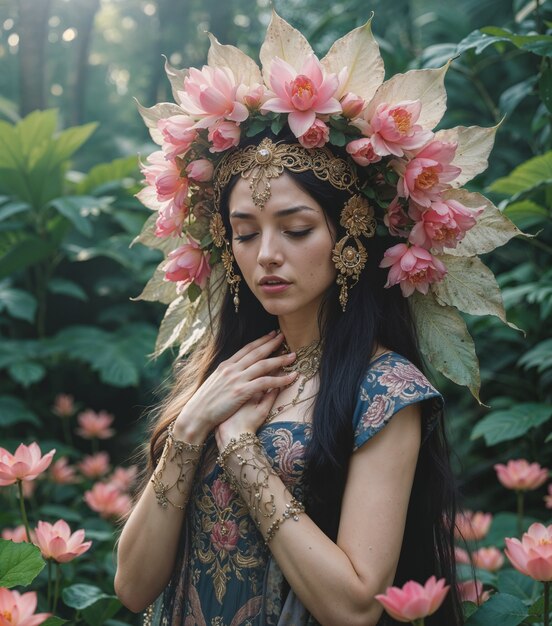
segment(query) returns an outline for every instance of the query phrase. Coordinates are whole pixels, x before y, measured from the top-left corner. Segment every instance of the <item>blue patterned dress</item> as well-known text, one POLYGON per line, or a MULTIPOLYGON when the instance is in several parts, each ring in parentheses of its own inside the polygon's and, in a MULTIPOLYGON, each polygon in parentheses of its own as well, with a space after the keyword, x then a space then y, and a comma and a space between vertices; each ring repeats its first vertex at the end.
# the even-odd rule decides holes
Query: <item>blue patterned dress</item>
MULTIPOLYGON (((309 626, 317 624, 287 584, 242 501, 222 479, 220 467, 216 463, 217 450, 213 439, 209 444, 197 474, 192 495, 187 510, 179 561, 172 580, 164 595, 146 612, 145 626, 309 626)), ((357 449, 382 429, 399 410, 413 403, 424 401, 424 439, 442 411, 442 397, 415 366, 398 354, 389 352, 373 360, 362 383, 353 419, 354 435, 353 450, 357 449)), ((305 467, 304 455, 311 428, 306 422, 281 422, 263 425, 257 433, 279 476, 296 498, 303 501, 305 488, 302 479, 305 467)))

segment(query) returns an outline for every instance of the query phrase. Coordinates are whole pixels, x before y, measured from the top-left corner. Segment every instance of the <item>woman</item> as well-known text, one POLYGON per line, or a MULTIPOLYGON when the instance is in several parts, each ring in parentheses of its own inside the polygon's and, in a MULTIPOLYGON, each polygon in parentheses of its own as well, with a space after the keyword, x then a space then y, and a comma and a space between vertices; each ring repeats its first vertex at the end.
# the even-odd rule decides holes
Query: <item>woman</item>
MULTIPOLYGON (((264 86, 243 53, 213 41, 208 68, 170 76, 180 84, 179 104, 142 112, 163 150, 144 170, 150 187, 140 198, 158 211, 156 236, 185 231, 188 243, 172 251, 162 269, 177 288, 172 311, 185 302, 208 298, 216 311, 201 344, 177 374, 174 388, 161 410, 150 445, 151 475, 120 537, 116 592, 132 611, 148 610, 145 623, 238 625, 243 624, 394 624, 374 598, 390 585, 437 575, 452 585, 443 605, 426 624, 462 624, 453 563, 454 490, 442 420, 442 398, 422 374, 408 294, 428 294, 429 285, 443 280, 447 268, 428 249, 456 246, 483 210, 459 204, 449 182, 469 166, 453 164, 457 144, 439 141, 422 125, 424 101, 401 100, 383 85, 384 103, 366 99, 346 91, 343 84, 361 86, 352 70, 338 77, 330 68, 347 60, 347 51, 376 45, 368 28, 355 30, 322 67, 312 54, 292 65, 275 58, 275 50, 305 50, 305 39, 275 15, 260 53, 264 66, 270 63, 269 82, 264 86), (346 151, 329 142, 331 127, 345 136, 346 151), (227 288, 214 278, 219 265, 224 267, 227 288)), ((442 86, 419 89, 432 101, 442 86)))

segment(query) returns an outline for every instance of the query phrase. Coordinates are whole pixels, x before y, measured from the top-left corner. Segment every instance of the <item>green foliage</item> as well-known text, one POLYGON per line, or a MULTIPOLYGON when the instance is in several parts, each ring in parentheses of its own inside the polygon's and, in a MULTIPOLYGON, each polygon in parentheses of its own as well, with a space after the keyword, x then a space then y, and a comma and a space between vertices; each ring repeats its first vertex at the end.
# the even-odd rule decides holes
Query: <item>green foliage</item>
POLYGON ((10 588, 16 586, 32 584, 32 582, 45 566, 45 562, 36 546, 25 543, 14 543, 0 538, 0 587, 5 587, 10 588))
POLYGON ((516 626, 522 623, 528 615, 528 610, 520 599, 516 596, 504 593, 495 593, 465 622, 465 626, 488 626, 491 624, 500 624, 504 626, 516 626))

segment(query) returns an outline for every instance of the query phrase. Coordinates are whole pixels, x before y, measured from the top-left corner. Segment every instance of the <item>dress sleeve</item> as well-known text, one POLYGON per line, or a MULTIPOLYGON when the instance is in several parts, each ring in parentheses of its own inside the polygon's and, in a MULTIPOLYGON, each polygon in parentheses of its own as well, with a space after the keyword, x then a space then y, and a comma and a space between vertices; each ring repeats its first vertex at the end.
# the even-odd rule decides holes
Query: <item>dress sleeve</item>
POLYGON ((422 443, 425 441, 441 415, 443 410, 443 397, 429 382, 422 372, 409 361, 396 353, 388 353, 372 362, 361 384, 353 419, 354 442, 353 450, 358 449, 382 429, 398 411, 411 404, 421 402, 423 424, 422 443))

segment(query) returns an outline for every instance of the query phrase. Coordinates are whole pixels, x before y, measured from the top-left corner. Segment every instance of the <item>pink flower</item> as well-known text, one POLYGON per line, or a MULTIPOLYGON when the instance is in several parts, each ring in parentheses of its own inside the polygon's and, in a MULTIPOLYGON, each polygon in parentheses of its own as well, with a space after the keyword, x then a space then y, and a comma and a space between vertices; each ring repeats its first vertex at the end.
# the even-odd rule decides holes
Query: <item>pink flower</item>
POLYGON ((249 113, 247 108, 243 103, 239 102, 237 92, 239 87, 230 68, 226 67, 214 67, 205 66, 200 70, 191 67, 188 75, 184 80, 184 91, 178 92, 181 107, 194 118, 201 120, 195 124, 195 128, 207 128, 220 121, 227 120, 239 123, 245 121, 248 117, 249 113))
POLYGON ((552 509, 552 483, 548 485, 548 493, 549 494, 544 497, 545 503, 546 508, 552 509))
POLYGON ((135 464, 127 468, 117 467, 109 479, 109 484, 111 484, 118 488, 122 492, 129 491, 136 479, 138 471, 138 468, 135 464))
MULTIPOLYGON (((254 83, 256 84, 250 86, 247 92, 242 97, 243 101, 250 110, 255 111, 259 110, 262 106, 263 102, 267 99, 267 91, 264 85, 260 85, 259 83, 254 83)), ((242 84, 238 89, 238 94, 244 89, 242 84)))
POLYGON ((505 553, 508 558, 514 567, 522 573, 536 580, 545 582, 552 581, 552 525, 546 527, 542 524, 538 523, 534 523, 529 528, 527 532, 523 534, 522 540, 515 538, 505 538, 506 548, 505 553))
POLYGON ((208 150, 213 153, 224 151, 239 144, 241 134, 241 130, 238 125, 232 122, 225 121, 221 121, 212 126, 209 130, 208 139, 213 145, 208 150))
POLYGON ((54 404, 52 408, 52 412, 60 417, 69 417, 75 413, 74 399, 71 395, 60 393, 55 397, 54 404))
POLYGON ((14 484, 19 480, 26 481, 32 481, 40 474, 46 470, 50 464, 55 453, 55 449, 42 456, 38 443, 34 442, 27 446, 21 443, 13 455, 3 448, 0 447, 0 486, 6 486, 14 484))
POLYGON ((455 521, 455 533, 457 537, 461 537, 466 541, 478 541, 484 538, 488 533, 493 517, 491 513, 484 513, 479 511, 474 513, 469 509, 457 514, 455 521))
POLYGON ((236 548, 240 535, 238 525, 232 521, 219 521, 214 524, 211 533, 211 541, 215 550, 219 551, 222 550, 230 551, 236 548))
POLYGON ((197 137, 197 131, 194 127, 195 121, 191 118, 185 115, 176 115, 165 119, 158 120, 157 127, 161 132, 163 137, 163 142, 162 146, 164 154, 167 159, 173 159, 177 156, 184 155, 188 150, 197 137))
POLYGON ((19 592, 0 587, 0 626, 37 626, 47 620, 51 615, 51 613, 34 613, 37 605, 37 592, 29 592, 21 594, 19 592))
POLYGON ((217 478, 213 483, 211 489, 216 505, 220 510, 224 510, 228 507, 235 496, 235 494, 231 487, 225 482, 217 478))
POLYGON ((75 467, 68 464, 69 462, 67 457, 61 457, 50 466, 49 474, 52 481, 57 484, 73 484, 79 481, 78 477, 76 475, 76 471, 75 467))
POLYGON ((316 119, 312 125, 303 135, 298 138, 299 143, 306 148, 319 148, 324 146, 329 141, 329 129, 327 125, 319 119, 316 119))
POLYGON ((469 601, 479 605, 483 604, 490 596, 489 592, 483 590, 483 584, 478 580, 468 580, 458 584, 458 588, 462 601, 469 601))
POLYGON ((504 562, 504 557, 501 551, 495 547, 483 547, 472 553, 473 562, 475 567, 491 571, 496 571, 500 569, 504 562))
POLYGON ((522 491, 535 490, 545 483, 548 478, 548 469, 542 467, 537 463, 530 463, 523 458, 518 460, 512 460, 508 461, 507 465, 497 464, 494 467, 497 473, 498 479, 504 487, 518 491, 522 491))
POLYGON ((384 223, 392 236, 408 237, 408 232, 405 227, 409 224, 409 219, 403 208, 400 200, 397 195, 388 206, 384 216, 384 223))
POLYGON ((370 136, 375 152, 381 156, 392 155, 402 158, 405 150, 418 150, 432 139, 433 133, 429 130, 424 130, 421 125, 416 124, 420 114, 422 105, 420 100, 405 101, 392 105, 385 103, 379 104, 368 124, 365 134, 370 136))
POLYGON ((155 237, 168 237, 174 235, 181 236, 184 223, 189 212, 189 208, 187 205, 183 204, 179 206, 173 202, 168 202, 166 205, 159 209, 156 222, 155 237))
POLYGON ((408 581, 402 588, 396 587, 389 587, 384 594, 374 596, 383 606, 389 615, 400 622, 409 622, 429 616, 436 612, 442 603, 449 589, 444 579, 436 580, 435 576, 431 576, 423 586, 415 581, 408 581))
POLYGON ((167 264, 163 267, 166 280, 179 283, 182 288, 193 282, 203 289, 211 272, 209 264, 210 254, 201 249, 198 242, 189 236, 188 242, 169 253, 167 264))
POLYGON ((85 456, 83 460, 78 465, 79 468, 83 475, 89 478, 97 478, 106 474, 110 470, 109 459, 109 455, 105 452, 100 452, 94 455, 85 456))
POLYGON ((167 159, 162 151, 155 151, 147 157, 148 165, 141 165, 141 170, 148 185, 155 188, 157 199, 162 202, 167 201, 172 201, 175 205, 180 206, 185 205, 188 193, 188 189, 189 185, 186 177, 181 176, 181 168, 176 160, 167 159))
POLYGON ((355 118, 360 115, 365 105, 364 99, 350 92, 347 92, 340 101, 343 116, 350 119, 355 118))
POLYGON ((429 207, 432 201, 438 200, 442 191, 449 187, 448 183, 456 178, 460 174, 461 169, 450 164, 455 157, 457 143, 447 143, 435 140, 428 144, 411 161, 395 160, 391 162, 401 177, 397 188, 400 196, 410 198, 421 206, 429 207))
POLYGON ((471 564, 471 559, 469 553, 465 550, 457 546, 456 545, 454 549, 455 559, 456 563, 465 564, 471 564))
POLYGON ((90 541, 84 542, 85 534, 84 528, 72 533, 68 524, 63 520, 59 520, 53 524, 47 522, 39 521, 35 531, 35 538, 34 542, 40 549, 43 557, 47 559, 50 558, 60 563, 65 563, 70 561, 79 556, 88 550, 93 543, 90 541))
POLYGON ((213 175, 213 163, 207 159, 198 159, 189 163, 186 169, 189 178, 199 182, 207 182, 211 180, 213 175))
POLYGON ((79 414, 77 420, 80 427, 75 431, 78 435, 86 439, 107 439, 113 437, 116 432, 110 427, 114 419, 113 416, 105 411, 101 411, 97 413, 89 409, 79 414))
MULTIPOLYGON (((5 528, 2 530, 1 537, 6 540, 10 540, 17 543, 27 542, 27 537, 26 530, 24 525, 20 525, 14 528, 5 528)), ((32 530, 31 532, 31 539, 32 537, 32 530)))
POLYGON ((446 268, 439 260, 426 250, 418 246, 409 246, 402 243, 389 248, 384 255, 379 267, 390 267, 386 288, 399 283, 404 296, 408 297, 416 290, 427 295, 429 285, 442 279, 446 274, 446 268))
POLYGON ((480 207, 473 209, 466 207, 456 200, 451 199, 445 200, 441 199, 431 202, 429 209, 420 208, 411 202, 409 216, 417 222, 409 235, 409 241, 414 244, 426 248, 433 248, 441 250, 445 247, 454 248, 460 240, 464 238, 465 233, 475 225, 476 219, 483 211, 485 207, 480 207))
POLYGON ((380 161, 382 157, 375 153, 371 139, 367 138, 362 138, 360 139, 351 141, 346 145, 346 150, 357 164, 364 166, 380 161))
POLYGON ((299 73, 291 65, 277 57, 272 62, 270 70, 270 86, 275 95, 264 103, 263 110, 279 113, 288 113, 288 124, 291 130, 297 138, 305 134, 314 123, 317 113, 322 115, 340 113, 342 109, 340 104, 334 96, 339 84, 339 80, 336 74, 325 75, 321 64, 314 54, 310 54, 305 60, 299 73))
POLYGON ((131 508, 131 498, 126 494, 122 494, 115 484, 95 483, 91 490, 86 491, 84 495, 84 500, 91 509, 97 512, 104 518, 118 518, 127 514, 131 508))

